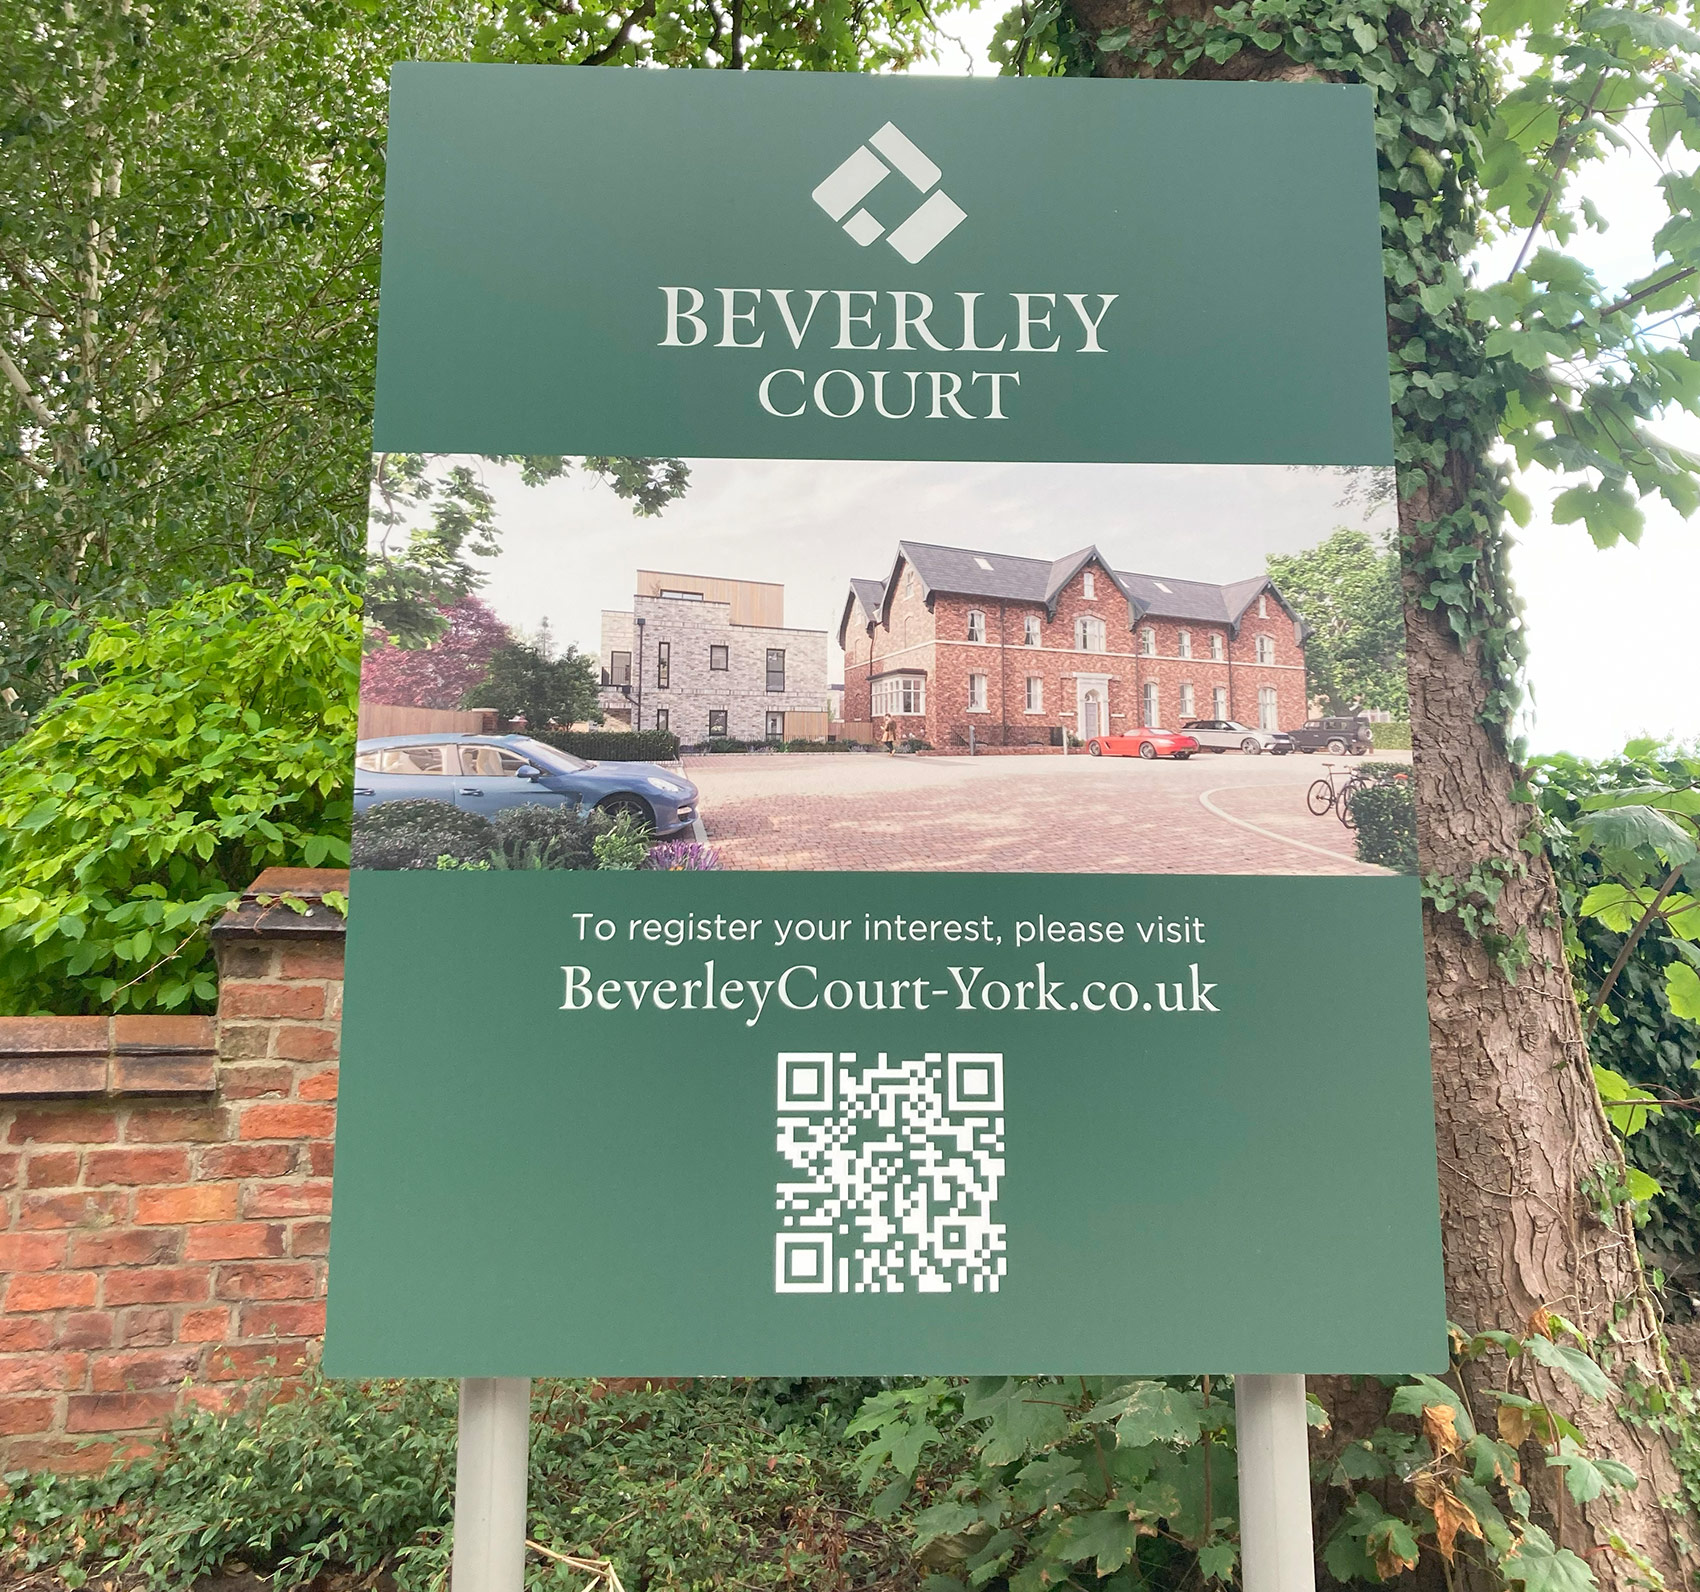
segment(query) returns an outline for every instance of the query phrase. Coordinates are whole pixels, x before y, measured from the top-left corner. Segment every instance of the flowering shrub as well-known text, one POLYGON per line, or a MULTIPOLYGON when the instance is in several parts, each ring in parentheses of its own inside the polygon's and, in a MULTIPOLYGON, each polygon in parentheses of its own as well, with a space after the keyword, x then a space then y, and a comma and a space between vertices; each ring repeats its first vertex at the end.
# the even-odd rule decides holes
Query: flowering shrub
POLYGON ((722 866, 717 852, 711 847, 692 841, 667 841, 653 847, 643 865, 646 869, 662 871, 719 871, 722 866))

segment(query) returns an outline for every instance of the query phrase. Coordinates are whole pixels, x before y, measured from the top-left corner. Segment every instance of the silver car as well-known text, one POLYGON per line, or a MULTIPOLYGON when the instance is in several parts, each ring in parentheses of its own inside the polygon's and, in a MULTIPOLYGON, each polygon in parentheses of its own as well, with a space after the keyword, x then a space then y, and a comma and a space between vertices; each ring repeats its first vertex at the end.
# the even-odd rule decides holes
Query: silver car
POLYGON ((1236 749, 1250 755, 1256 755, 1266 751, 1279 755, 1291 752, 1293 748, 1291 737, 1282 732, 1259 729, 1228 720, 1194 720, 1183 722, 1181 728, 1197 740, 1201 749, 1219 754, 1236 749))

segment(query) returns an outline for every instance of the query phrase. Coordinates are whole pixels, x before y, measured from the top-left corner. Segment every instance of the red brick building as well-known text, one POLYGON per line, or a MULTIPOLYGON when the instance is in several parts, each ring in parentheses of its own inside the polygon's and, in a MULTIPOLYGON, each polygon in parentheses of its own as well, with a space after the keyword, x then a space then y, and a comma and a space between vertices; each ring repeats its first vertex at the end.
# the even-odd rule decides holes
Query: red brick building
POLYGON ((900 735, 919 737, 941 750, 968 745, 971 726, 977 747, 1060 748, 1065 727, 1083 739, 1143 725, 1176 728, 1183 719, 1229 719, 1260 728, 1289 729, 1306 719, 1305 628, 1265 575, 1223 585, 1115 571, 1094 546, 1053 561, 903 541, 885 580, 851 580, 839 634, 845 657, 845 720, 898 723, 900 735))

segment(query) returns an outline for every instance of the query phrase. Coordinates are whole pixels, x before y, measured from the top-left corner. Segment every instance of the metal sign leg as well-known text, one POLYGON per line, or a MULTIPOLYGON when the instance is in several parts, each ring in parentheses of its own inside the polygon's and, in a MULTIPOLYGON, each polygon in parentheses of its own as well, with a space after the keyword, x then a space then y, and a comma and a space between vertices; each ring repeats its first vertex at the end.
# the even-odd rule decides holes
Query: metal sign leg
POLYGON ((1236 1375, 1235 1383, 1242 1577, 1243 1592, 1315 1592, 1315 1581, 1304 1377, 1300 1375, 1236 1375))
POLYGON ((451 1592, 522 1592, 527 1514, 530 1381, 517 1378, 462 1379, 460 1387, 451 1592))

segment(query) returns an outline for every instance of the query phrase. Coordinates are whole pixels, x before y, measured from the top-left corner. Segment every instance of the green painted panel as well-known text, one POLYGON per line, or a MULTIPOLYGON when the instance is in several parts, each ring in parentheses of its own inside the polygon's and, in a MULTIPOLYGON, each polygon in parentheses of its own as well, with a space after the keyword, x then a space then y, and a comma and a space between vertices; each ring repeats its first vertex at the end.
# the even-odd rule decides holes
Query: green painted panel
POLYGON ((415 64, 395 69, 385 227, 376 445, 415 451, 638 453, 695 456, 1386 464, 1391 452, 1370 91, 1365 86, 1204 84, 1067 80, 913 81, 886 77, 649 72, 415 64), (877 144, 887 122, 899 128, 964 219, 914 264, 889 242, 923 197, 877 144), (810 197, 858 149, 889 173, 860 206, 887 232, 864 247, 810 197), (664 347, 668 286, 703 294, 705 338, 697 347, 664 347), (894 349, 896 294, 927 295, 935 350, 914 330, 894 349), (904 414, 914 371, 917 400, 908 419, 882 419, 872 389, 879 370, 887 412, 904 414), (721 289, 735 290, 730 339, 762 347, 724 347, 721 289), (976 349, 964 354, 963 293, 974 298, 976 349), (804 334, 795 348, 772 293, 779 290, 804 334), (1098 320, 1102 353, 1090 352, 1082 315, 1098 320), (1034 320, 1020 352, 1018 293, 1034 320))
MULTIPOLYGON (((335 1375, 740 1374, 1437 1370, 1446 1365, 1417 881, 1404 878, 951 875, 769 874, 360 873, 353 886, 327 1367, 335 1375), (775 1149, 781 1115, 810 1124, 845 1114, 777 1104, 781 1052, 901 1061, 992 1053, 1002 1058, 1002 1112, 947 1101, 935 1121, 1004 1123, 994 1212, 1006 1270, 995 1290, 776 1292, 777 1185, 798 1176, 775 1149), (863 918, 987 921, 1002 943, 867 941, 863 918), (1123 923, 1124 944, 1015 944, 1017 923, 1040 918, 1123 923), (754 940, 650 941, 643 923, 762 919, 754 940), (801 915, 849 922, 843 940, 775 943, 775 923, 801 915), (1143 944, 1139 923, 1202 921, 1204 944, 1143 944), (795 1009, 774 988, 756 1017, 748 982, 782 979, 795 1009), (586 1010, 567 1010, 568 967, 581 967, 586 1010), (677 982, 673 1011, 655 1009, 660 980, 677 982), (1055 1008, 1036 1010, 1039 961, 1055 1008), (903 1012, 890 1010, 892 980, 907 980, 903 1012), (951 966, 975 992, 964 1011, 951 966), (1185 1011, 1160 1010, 1179 982, 1185 1011), (718 1005, 703 1010, 710 961, 718 1005)), ((834 1261, 853 1254, 861 1229, 834 1238, 834 1261)))

